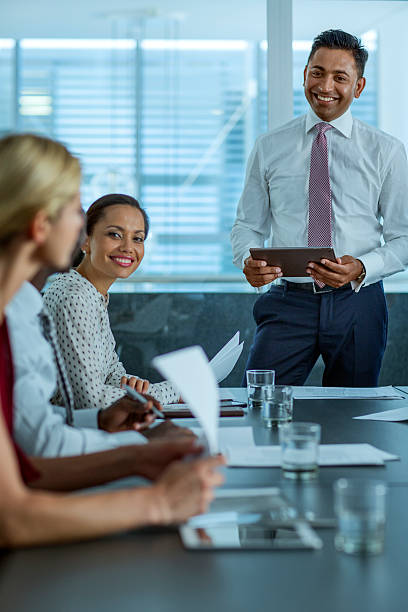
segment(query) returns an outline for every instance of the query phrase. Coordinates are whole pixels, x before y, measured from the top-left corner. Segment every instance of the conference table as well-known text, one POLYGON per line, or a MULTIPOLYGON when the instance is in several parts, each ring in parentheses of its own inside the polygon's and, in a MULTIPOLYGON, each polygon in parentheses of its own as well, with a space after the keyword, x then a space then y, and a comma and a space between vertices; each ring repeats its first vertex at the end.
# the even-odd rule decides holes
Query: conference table
MULTIPOLYGON (((351 556, 334 550, 334 528, 317 529, 324 545, 321 550, 275 551, 188 551, 183 548, 176 528, 144 529, 85 543, 0 553, 0 608, 2 612, 34 610, 57 612, 91 610, 124 612, 133 610, 146 611, 203 612, 260 610, 331 612, 402 612, 408 609, 408 425, 404 423, 356 420, 351 417, 408 405, 408 394, 406 400, 352 399, 322 400, 294 400, 294 420, 318 422, 322 425, 322 443, 348 443, 367 442, 383 450, 399 456, 401 460, 386 462, 385 467, 321 467, 316 481, 300 482, 283 479, 280 468, 227 468, 225 487, 280 487, 286 497, 302 512, 313 512, 316 517, 333 518, 332 484, 338 477, 372 478, 387 481, 388 491, 385 551, 377 556, 351 556)), ((221 418, 220 427, 252 426, 256 444, 278 444, 278 433, 263 428, 259 413, 249 413, 244 418, 221 418)), ((223 390, 224 395, 240 398, 244 390, 223 390)), ((132 481, 126 480, 113 486, 129 486, 132 481)))

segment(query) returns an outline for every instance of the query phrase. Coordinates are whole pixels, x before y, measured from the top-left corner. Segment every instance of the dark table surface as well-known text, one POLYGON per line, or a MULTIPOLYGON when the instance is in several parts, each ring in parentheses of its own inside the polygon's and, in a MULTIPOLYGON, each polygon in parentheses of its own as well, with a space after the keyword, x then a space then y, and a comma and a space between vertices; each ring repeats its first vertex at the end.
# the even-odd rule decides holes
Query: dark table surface
MULTIPOLYGON (((295 402, 295 419, 322 423, 322 443, 368 442, 400 456, 400 461, 387 462, 385 467, 321 468, 316 482, 302 484, 283 480, 279 468, 227 469, 227 486, 281 486, 287 496, 303 511, 312 511, 319 517, 332 517, 332 482, 340 476, 378 478, 389 484, 385 552, 375 557, 348 556, 334 550, 332 529, 318 530, 325 544, 320 551, 242 551, 194 552, 183 550, 176 530, 142 530, 87 543, 34 549, 0 554, 0 611, 37 610, 55 612, 91 610, 124 612, 134 610, 207 612, 261 610, 292 611, 403 612, 408 609, 408 431, 407 424, 352 420, 351 416, 401 407, 404 401, 364 400, 307 400, 295 402)), ((252 424, 256 444, 277 444, 277 434, 263 429, 256 413, 239 420, 224 419, 221 426, 252 424)))

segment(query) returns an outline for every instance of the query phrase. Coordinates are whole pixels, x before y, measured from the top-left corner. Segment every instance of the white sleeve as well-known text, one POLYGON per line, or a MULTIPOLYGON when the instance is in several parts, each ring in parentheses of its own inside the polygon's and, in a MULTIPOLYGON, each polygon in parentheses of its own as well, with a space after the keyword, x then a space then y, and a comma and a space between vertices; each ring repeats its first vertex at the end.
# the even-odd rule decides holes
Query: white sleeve
POLYGON ((146 438, 137 432, 129 431, 112 434, 96 429, 71 427, 65 424, 65 409, 61 408, 62 413, 56 411, 42 391, 44 386, 40 375, 33 369, 27 368, 25 374, 19 375, 15 382, 14 389, 14 433, 15 441, 27 455, 48 457, 69 456, 108 450, 123 445, 142 444, 147 442, 146 438))
MULTIPOLYGON (((408 169, 407 158, 404 146, 400 142, 390 156, 390 160, 382 186, 379 202, 379 214, 383 219, 383 229, 384 245, 358 257, 363 263, 366 270, 366 274, 363 285, 374 283, 390 275, 404 270, 408 265, 408 204, 407 200, 408 188, 408 169)), ((360 289, 359 285, 356 290, 360 289)))
POLYGON ((116 351, 115 351, 112 358, 112 361, 109 368, 109 372, 106 378, 106 383, 115 387, 120 387, 120 384, 122 376, 127 376, 126 371, 123 365, 120 361, 116 351))
POLYGON ((80 294, 69 294, 59 304, 58 308, 51 311, 54 319, 61 351, 63 356, 74 397, 74 401, 76 409, 101 409, 106 408, 125 395, 124 391, 119 388, 106 383, 106 365, 99 362, 103 357, 96 343, 100 336, 100 331, 96 317, 88 315, 89 305, 80 294))
MULTIPOLYGON (((178 401, 179 395, 173 387, 170 382, 165 381, 163 382, 150 384, 148 393, 162 404, 170 403, 174 403, 178 401)), ((113 357, 109 370, 110 370, 106 379, 106 383, 119 388, 122 376, 141 378, 136 374, 127 374, 123 365, 119 360, 117 353, 115 351, 113 357)))
POLYGON ((262 157, 262 153, 258 140, 248 160, 244 189, 238 204, 236 218, 231 233, 231 241, 233 253, 233 261, 235 265, 242 269, 244 260, 250 255, 249 247, 263 247, 265 242, 269 238, 271 230, 271 219, 268 184, 265 178, 262 157))
POLYGON ((163 382, 151 384, 149 388, 148 393, 162 404, 174 403, 178 402, 179 398, 179 394, 174 388, 171 383, 167 381, 163 381, 163 382))

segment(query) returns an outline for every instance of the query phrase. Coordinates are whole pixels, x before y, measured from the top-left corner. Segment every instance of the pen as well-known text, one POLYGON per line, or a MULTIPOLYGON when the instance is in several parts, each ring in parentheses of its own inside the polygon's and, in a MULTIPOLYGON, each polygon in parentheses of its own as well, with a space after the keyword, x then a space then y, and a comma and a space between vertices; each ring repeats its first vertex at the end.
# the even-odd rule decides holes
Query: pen
MULTIPOLYGON (((140 402, 145 405, 148 401, 145 397, 134 390, 134 389, 127 385, 122 386, 124 389, 131 398, 140 402)), ((152 410, 155 415, 160 418, 164 419, 166 418, 164 414, 153 405, 152 406, 152 410)))

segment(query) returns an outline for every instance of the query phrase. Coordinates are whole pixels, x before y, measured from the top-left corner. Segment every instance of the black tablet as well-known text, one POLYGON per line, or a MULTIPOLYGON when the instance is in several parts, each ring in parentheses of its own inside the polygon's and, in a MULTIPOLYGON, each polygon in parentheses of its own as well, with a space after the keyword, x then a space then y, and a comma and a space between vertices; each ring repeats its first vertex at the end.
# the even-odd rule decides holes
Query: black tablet
POLYGON ((253 259, 266 261, 271 266, 280 267, 284 277, 310 277, 305 271, 309 262, 314 262, 319 263, 323 258, 332 261, 336 261, 336 256, 332 247, 302 247, 286 248, 250 248, 250 252, 253 259))

